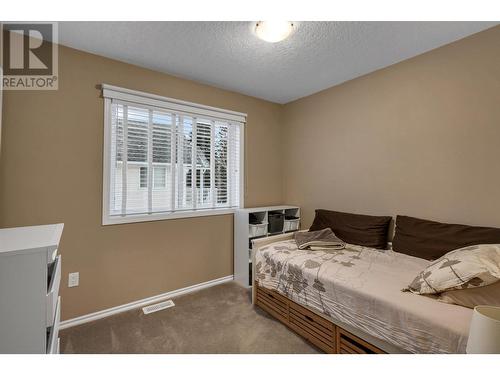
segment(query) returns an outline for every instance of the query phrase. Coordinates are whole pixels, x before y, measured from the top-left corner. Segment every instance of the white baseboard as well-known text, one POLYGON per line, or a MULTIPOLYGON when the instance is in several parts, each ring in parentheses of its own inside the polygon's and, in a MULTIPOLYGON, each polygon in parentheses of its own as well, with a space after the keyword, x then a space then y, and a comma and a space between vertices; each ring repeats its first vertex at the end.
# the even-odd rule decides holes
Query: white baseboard
POLYGON ((135 301, 125 304, 107 309, 88 314, 61 322, 59 329, 64 329, 96 320, 130 310, 138 308, 167 299, 173 298, 184 294, 196 291, 234 280, 233 274, 228 276, 205 282, 168 292, 158 295, 135 301))

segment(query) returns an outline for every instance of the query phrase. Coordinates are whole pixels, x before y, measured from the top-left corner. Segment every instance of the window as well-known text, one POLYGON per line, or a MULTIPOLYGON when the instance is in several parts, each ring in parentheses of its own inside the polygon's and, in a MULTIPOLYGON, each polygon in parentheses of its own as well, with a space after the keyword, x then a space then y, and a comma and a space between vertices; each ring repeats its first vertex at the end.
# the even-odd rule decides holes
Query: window
POLYGON ((103 223, 107 224, 225 213, 229 210, 240 207, 242 198, 243 125, 246 119, 244 114, 175 100, 106 85, 102 85, 105 104, 105 133, 103 211, 103 223))
POLYGON ((166 167, 154 167, 153 172, 153 187, 156 189, 166 188, 166 167))
POLYGON ((140 188, 147 188, 147 167, 140 167, 140 188))

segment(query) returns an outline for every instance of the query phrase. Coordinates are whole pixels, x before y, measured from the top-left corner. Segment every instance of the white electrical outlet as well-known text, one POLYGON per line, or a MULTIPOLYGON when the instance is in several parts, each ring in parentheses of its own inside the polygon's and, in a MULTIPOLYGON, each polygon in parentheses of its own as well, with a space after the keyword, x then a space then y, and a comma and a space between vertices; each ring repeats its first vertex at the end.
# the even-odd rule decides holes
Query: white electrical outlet
POLYGON ((76 273, 69 273, 68 282, 68 287, 75 287, 79 285, 79 272, 74 272, 76 273))

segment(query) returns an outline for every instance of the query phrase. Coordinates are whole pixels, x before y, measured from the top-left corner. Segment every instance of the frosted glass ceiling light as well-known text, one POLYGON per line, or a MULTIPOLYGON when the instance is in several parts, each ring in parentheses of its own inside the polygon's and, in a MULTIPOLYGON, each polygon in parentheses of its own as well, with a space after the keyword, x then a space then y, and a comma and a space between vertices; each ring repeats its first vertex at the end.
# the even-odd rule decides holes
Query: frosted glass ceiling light
POLYGON ((289 21, 258 21, 255 27, 255 32, 258 37, 263 40, 271 43, 275 43, 285 39, 289 36, 293 29, 293 23, 289 21))

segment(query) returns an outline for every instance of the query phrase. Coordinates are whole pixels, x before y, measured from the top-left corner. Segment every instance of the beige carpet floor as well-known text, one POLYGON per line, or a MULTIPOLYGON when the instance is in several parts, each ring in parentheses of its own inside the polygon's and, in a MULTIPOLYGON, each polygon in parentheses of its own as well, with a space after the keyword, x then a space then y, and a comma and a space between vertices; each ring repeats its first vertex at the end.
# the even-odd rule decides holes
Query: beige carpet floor
POLYGON ((75 327, 60 331, 61 345, 61 353, 318 353, 319 351, 262 310, 252 306, 250 292, 232 281, 173 299, 176 306, 145 316, 140 308, 75 327))

